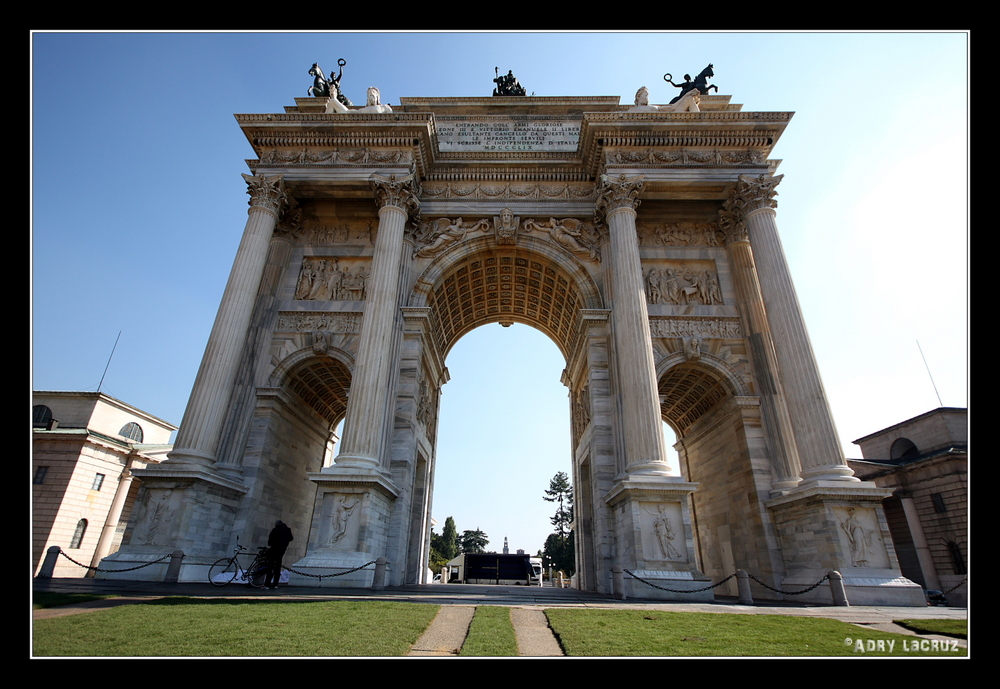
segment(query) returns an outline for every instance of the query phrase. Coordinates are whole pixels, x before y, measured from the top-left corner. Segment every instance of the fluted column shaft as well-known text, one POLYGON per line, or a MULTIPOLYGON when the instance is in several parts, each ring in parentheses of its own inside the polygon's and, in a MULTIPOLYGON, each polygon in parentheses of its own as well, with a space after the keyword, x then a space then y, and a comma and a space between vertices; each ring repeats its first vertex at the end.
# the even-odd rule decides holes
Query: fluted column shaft
POLYGON ((263 272, 270 242, 285 196, 281 176, 268 177, 243 175, 251 196, 247 222, 183 419, 172 451, 168 460, 209 466, 213 464, 241 352, 251 318, 257 291, 263 272))
POLYGON ((609 248, 608 265, 613 291, 612 323, 617 365, 618 389, 621 401, 623 442, 625 453, 625 469, 630 475, 648 473, 664 474, 668 472, 660 406, 636 228, 636 213, 637 197, 642 185, 640 179, 628 179, 623 176, 615 181, 602 176, 602 187, 598 202, 598 211, 604 214, 609 233, 609 248))
POLYGON ((727 247, 736 295, 743 316, 752 359, 756 370, 765 423, 771 439, 772 465, 774 476, 772 487, 776 490, 786 490, 794 487, 799 481, 799 465, 788 411, 777 375, 778 368, 750 244, 744 231, 729 227, 727 247))
POLYGON ((838 437, 777 230, 773 198, 779 178, 759 178, 741 177, 737 192, 743 199, 743 214, 752 250, 773 344, 801 466, 801 477, 805 483, 826 480, 857 481, 843 457, 838 437))
POLYGON ((375 244, 370 275, 367 282, 365 306, 357 357, 354 366, 339 456, 334 460, 337 467, 349 466, 370 469, 379 468, 386 407, 389 399, 392 368, 396 363, 387 355, 398 315, 400 268, 404 245, 404 231, 409 209, 417 207, 415 187, 406 180, 397 183, 394 176, 388 181, 378 178, 374 180, 376 198, 380 206, 378 231, 375 244))

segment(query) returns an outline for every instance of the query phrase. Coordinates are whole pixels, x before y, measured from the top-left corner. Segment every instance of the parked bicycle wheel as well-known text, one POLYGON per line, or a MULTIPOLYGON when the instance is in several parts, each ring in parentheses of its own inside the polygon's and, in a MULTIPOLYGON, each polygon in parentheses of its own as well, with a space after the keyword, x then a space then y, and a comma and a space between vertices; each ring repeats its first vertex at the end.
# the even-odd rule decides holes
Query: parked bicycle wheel
POLYGON ((214 563, 209 570, 209 581, 216 586, 222 586, 231 583, 236 577, 238 573, 237 561, 233 558, 222 558, 214 563))
POLYGON ((264 588, 266 583, 269 569, 266 565, 257 563, 250 569, 249 581, 250 585, 257 588, 264 588))

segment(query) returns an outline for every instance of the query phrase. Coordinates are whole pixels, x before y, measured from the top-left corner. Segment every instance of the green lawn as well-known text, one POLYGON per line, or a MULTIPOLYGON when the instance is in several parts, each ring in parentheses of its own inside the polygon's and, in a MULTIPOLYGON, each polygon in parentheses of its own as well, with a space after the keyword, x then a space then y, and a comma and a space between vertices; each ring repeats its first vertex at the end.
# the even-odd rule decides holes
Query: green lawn
POLYGON ((517 656, 518 652, 516 636, 512 625, 510 608, 498 606, 478 606, 471 624, 468 635, 460 653, 461 656, 517 656))
POLYGON ((400 656, 405 654, 437 613, 439 606, 375 601, 333 601, 310 603, 270 601, 205 600, 182 598, 169 598, 149 603, 124 606, 108 610, 34 622, 34 656, 400 656))
POLYGON ((902 619, 900 620, 894 620, 895 623, 921 634, 933 634, 949 636, 957 638, 967 639, 968 624, 966 620, 940 619, 902 619))
POLYGON ((33 609, 37 610, 47 608, 63 606, 111 598, 116 597, 112 595, 59 593, 37 592, 33 596, 33 609))
POLYGON ((951 657, 966 656, 967 650, 935 650, 921 645, 916 637, 875 631, 830 619, 788 616, 613 610, 547 609, 546 613, 567 654, 571 656, 943 656, 951 657))

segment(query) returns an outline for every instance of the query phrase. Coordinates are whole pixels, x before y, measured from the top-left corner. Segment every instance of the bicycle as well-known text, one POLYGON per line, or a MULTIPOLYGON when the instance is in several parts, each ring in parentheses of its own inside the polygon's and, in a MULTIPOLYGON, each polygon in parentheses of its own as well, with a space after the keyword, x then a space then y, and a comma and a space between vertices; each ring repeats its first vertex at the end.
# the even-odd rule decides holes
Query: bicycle
POLYGON ((237 536, 237 543, 232 557, 222 558, 215 562, 210 568, 208 577, 211 584, 218 586, 223 586, 232 582, 238 577, 243 581, 256 588, 265 588, 270 565, 268 561, 266 545, 261 547, 248 568, 244 570, 241 566, 238 559, 239 554, 248 550, 245 546, 240 545, 237 536))

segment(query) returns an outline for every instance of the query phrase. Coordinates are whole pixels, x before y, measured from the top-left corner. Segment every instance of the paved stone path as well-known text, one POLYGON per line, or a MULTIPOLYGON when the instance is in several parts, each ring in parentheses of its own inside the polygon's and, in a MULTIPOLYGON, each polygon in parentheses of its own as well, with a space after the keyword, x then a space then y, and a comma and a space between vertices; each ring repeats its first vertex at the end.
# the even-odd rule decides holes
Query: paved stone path
POLYGON ((466 638, 475 610, 475 606, 442 606, 432 622, 406 655, 410 656, 457 656, 466 638))
POLYGON ((511 618, 517 638, 519 656, 564 656, 562 649, 549 626, 547 618, 541 608, 525 608, 517 607, 511 609, 511 618))
MULTIPOLYGON (((477 606, 443 606, 428 628, 406 655, 410 656, 456 656, 460 654, 477 606)), ((541 608, 532 608, 510 607, 511 620, 517 640, 518 655, 531 657, 546 656, 563 656, 562 650, 548 625, 548 621, 541 608)))

